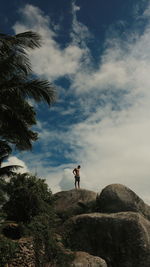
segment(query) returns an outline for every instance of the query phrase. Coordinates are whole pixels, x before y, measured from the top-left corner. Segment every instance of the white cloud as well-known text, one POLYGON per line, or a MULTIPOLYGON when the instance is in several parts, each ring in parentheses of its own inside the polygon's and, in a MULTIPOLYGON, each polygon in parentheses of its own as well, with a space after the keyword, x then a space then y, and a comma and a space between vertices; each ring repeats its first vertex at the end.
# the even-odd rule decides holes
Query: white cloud
POLYGON ((19 155, 21 156, 23 160, 22 162, 26 162, 27 167, 28 165, 29 172, 36 175, 41 178, 46 180, 46 181, 53 193, 60 191, 65 188, 61 184, 66 184, 66 180, 70 182, 67 186, 68 189, 72 189, 74 186, 72 170, 74 166, 71 164, 63 164, 59 166, 51 166, 51 161, 50 161, 46 163, 45 160, 48 156, 49 157, 51 152, 47 151, 46 150, 45 152, 43 147, 43 152, 35 155, 35 154, 27 152, 23 152, 19 155))
POLYGON ((62 191, 63 190, 69 190, 73 188, 74 181, 73 178, 72 169, 66 168, 65 170, 64 168, 62 175, 61 173, 62 177, 59 183, 59 185, 62 191))
MULTIPOLYGON (((31 54, 32 62, 35 71, 39 74, 54 80, 66 74, 71 82, 70 90, 78 97, 78 104, 77 109, 82 110, 88 117, 83 121, 67 128, 65 133, 52 131, 40 124, 40 135, 41 144, 48 146, 50 138, 56 139, 67 145, 68 144, 72 146, 74 155, 71 153, 72 162, 76 162, 81 163, 82 168, 81 185, 95 191, 99 191, 105 186, 111 183, 120 183, 124 184, 132 189, 146 201, 149 201, 150 173, 150 74, 150 21, 148 20, 146 28, 141 35, 138 32, 131 35, 124 41, 119 38, 108 40, 106 48, 100 59, 98 69, 88 66, 91 61, 91 56, 85 41, 90 36, 87 28, 77 21, 76 12, 80 9, 73 3, 73 9, 72 42, 62 50, 54 38, 55 34, 50 24, 50 19, 43 14, 38 8, 28 5, 21 11, 25 22, 15 24, 14 28, 16 32, 32 29, 40 33, 44 36, 44 45, 40 50, 36 51, 31 54), (105 104, 100 106, 96 105, 99 99, 103 99, 105 104), (119 107, 114 109, 113 100, 121 101, 115 105, 119 107), (119 92, 122 97, 117 99, 119 92), (94 107, 94 111, 90 112, 92 107, 94 107), (111 94, 115 92, 116 96, 111 94), (107 95, 104 94, 109 91, 107 95)), ((38 171, 42 176, 47 178, 51 188, 55 191, 66 188, 71 186, 72 181, 71 170, 73 168, 72 164, 61 165, 57 168, 53 167, 49 168, 44 166, 44 160, 40 157, 38 160, 34 155, 31 167, 38 162, 38 171)), ((144 11, 143 17, 148 17, 150 8, 144 11)))
MULTIPOLYGON (((42 36, 44 41, 42 47, 39 49, 31 52, 31 61, 33 66, 33 70, 39 75, 43 75, 51 81, 65 75, 72 75, 77 71, 81 61, 85 53, 84 49, 77 45, 74 40, 63 49, 61 49, 59 45, 54 38, 57 35, 54 31, 51 23, 49 17, 45 16, 39 8, 31 5, 27 4, 24 8, 20 10, 22 16, 23 22, 16 22, 13 28, 16 34, 24 31, 31 30, 37 32, 42 36)), ((81 24, 80 27, 81 29, 81 24)))
POLYGON ((3 167, 11 165, 18 165, 23 167, 21 168, 20 168, 14 172, 23 173, 28 172, 29 170, 25 162, 24 161, 19 159, 18 157, 14 156, 10 156, 7 161, 2 164, 2 168, 3 167))
POLYGON ((143 120, 142 116, 138 121, 136 116, 141 113, 136 114, 130 114, 136 110, 131 110, 128 112, 121 112, 112 118, 104 118, 101 122, 90 124, 86 121, 75 126, 72 133, 72 140, 76 140, 81 149, 75 153, 78 155, 78 160, 83 166, 85 178, 88 183, 89 189, 98 190, 110 183, 122 183, 137 191, 138 193, 143 195, 148 193, 150 166, 150 152, 149 148, 150 144, 149 138, 150 132, 150 127, 147 119, 143 120))
POLYGON ((73 1, 72 6, 72 27, 70 35, 71 35, 72 39, 72 43, 76 45, 77 46, 81 47, 85 49, 86 50, 84 52, 86 57, 88 54, 87 61, 89 61, 89 58, 88 58, 90 54, 86 44, 86 41, 92 38, 92 36, 88 29, 85 25, 78 21, 77 16, 77 11, 81 10, 80 9, 79 5, 78 7, 73 1))

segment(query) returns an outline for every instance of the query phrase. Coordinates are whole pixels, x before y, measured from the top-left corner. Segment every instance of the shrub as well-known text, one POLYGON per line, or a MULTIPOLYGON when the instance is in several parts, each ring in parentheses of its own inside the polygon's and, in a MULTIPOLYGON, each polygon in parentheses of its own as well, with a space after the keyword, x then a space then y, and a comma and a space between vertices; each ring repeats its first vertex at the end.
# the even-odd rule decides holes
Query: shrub
POLYGON ((18 245, 17 243, 2 236, 0 236, 0 259, 1 267, 4 267, 5 264, 8 263, 11 258, 14 257, 14 254, 17 253, 18 249, 18 245))
POLYGON ((22 174, 17 174, 13 177, 7 185, 6 189, 9 199, 3 208, 7 215, 7 219, 16 221, 17 222, 22 222, 26 223, 31 221, 33 217, 39 215, 40 213, 47 212, 51 209, 52 199, 52 194, 50 190, 48 189, 48 185, 46 184, 44 179, 39 178, 33 175, 27 174, 29 173, 26 173, 22 174))
POLYGON ((45 263, 51 262, 55 267, 55 265, 65 267, 70 266, 70 262, 72 259, 72 255, 67 254, 63 248, 63 245, 56 241, 55 229, 57 226, 57 217, 53 209, 53 199, 52 194, 44 180, 32 175, 26 173, 24 174, 18 174, 11 178, 10 182, 7 185, 6 189, 8 196, 8 200, 3 209, 6 213, 7 219, 15 221, 19 223, 20 228, 23 235, 33 237, 36 265, 38 267, 43 267, 45 263))
POLYGON ((47 214, 41 214, 41 215, 34 217, 34 218, 31 223, 26 226, 26 234, 32 235, 33 237, 36 262, 36 266, 41 267, 46 263, 50 262, 54 266, 55 264, 59 264, 56 266, 68 267, 70 266, 70 262, 73 260, 73 256, 65 253, 65 252, 60 244, 56 239, 54 223, 55 223, 55 216, 51 217, 47 214))

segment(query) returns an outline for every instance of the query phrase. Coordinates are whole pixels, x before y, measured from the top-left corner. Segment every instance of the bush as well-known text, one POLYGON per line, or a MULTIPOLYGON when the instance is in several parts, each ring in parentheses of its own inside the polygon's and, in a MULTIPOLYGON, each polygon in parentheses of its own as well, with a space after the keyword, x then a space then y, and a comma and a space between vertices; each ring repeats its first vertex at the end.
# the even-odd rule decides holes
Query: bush
POLYGON ((39 215, 40 213, 47 212, 51 209, 52 199, 52 194, 50 190, 49 191, 48 186, 45 182, 45 180, 29 174, 27 173, 23 173, 25 174, 18 174, 13 177, 7 185, 6 189, 9 199, 3 208, 7 215, 7 219, 16 221, 17 222, 22 222, 26 223, 31 221, 33 217, 39 215))
POLYGON ((62 250, 63 245, 56 241, 55 229, 57 225, 57 217, 53 209, 53 199, 52 194, 44 180, 32 175, 26 173, 24 174, 18 174, 12 177, 6 188, 8 196, 8 200, 3 209, 6 213, 7 219, 12 220, 18 222, 21 230, 21 233, 26 236, 31 236, 33 237, 36 265, 38 267, 43 267, 45 263, 49 262, 54 265, 65 267, 70 266, 70 262, 72 259, 72 255, 67 255, 63 249, 62 250))
POLYGON ((58 266, 64 267, 68 267, 70 266, 70 262, 73 260, 73 256, 65 253, 59 243, 57 242, 55 233, 54 222, 55 216, 53 216, 53 220, 46 214, 41 214, 41 215, 34 217, 34 218, 31 223, 26 226, 26 234, 34 236, 33 237, 35 254, 36 258, 36 266, 41 267, 46 263, 50 262, 52 265, 58 264, 58 266))
POLYGON ((17 253, 18 249, 18 245, 17 243, 12 241, 8 239, 3 237, 4 236, 0 236, 0 259, 1 267, 4 267, 5 264, 8 263, 11 258, 14 257, 14 254, 17 253))

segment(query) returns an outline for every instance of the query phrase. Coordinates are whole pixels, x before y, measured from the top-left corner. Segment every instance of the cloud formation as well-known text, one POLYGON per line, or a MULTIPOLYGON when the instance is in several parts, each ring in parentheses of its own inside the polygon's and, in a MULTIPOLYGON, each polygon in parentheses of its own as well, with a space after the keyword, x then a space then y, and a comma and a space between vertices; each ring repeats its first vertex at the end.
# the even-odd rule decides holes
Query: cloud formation
MULTIPOLYGON (((82 176, 81 183, 84 187, 95 191, 99 191, 105 186, 111 183, 122 183, 129 187, 150 203, 149 194, 150 178, 150 77, 150 9, 149 4, 142 17, 148 21, 140 34, 137 29, 134 33, 128 33, 125 41, 119 37, 111 38, 107 37, 105 50, 100 57, 98 68, 93 67, 91 54, 86 42, 91 36, 86 26, 78 22, 76 13, 81 9, 73 4, 72 14, 73 18, 72 23, 71 41, 63 50, 55 39, 55 33, 49 18, 44 15, 40 9, 31 5, 27 5, 20 11, 23 18, 23 22, 17 22, 13 27, 16 33, 32 29, 40 33, 44 39, 44 46, 39 50, 31 53, 31 57, 34 70, 38 75, 42 75, 53 81, 64 76, 68 78, 70 82, 70 91, 78 101, 77 109, 81 112, 80 120, 72 125, 67 125, 65 131, 52 131, 46 126, 41 123, 40 132, 40 141, 43 148, 42 153, 47 153, 50 146, 50 140, 58 141, 58 145, 61 143, 72 148, 72 152, 65 156, 71 158, 70 163, 64 164, 57 167, 47 168, 44 167, 44 160, 40 159, 40 163, 38 167, 40 174, 47 178, 51 186, 52 190, 56 191, 60 189, 68 189, 72 182, 72 175, 71 171, 75 163, 81 163, 82 169, 82 176)), ((32 167, 35 162, 33 157, 32 167)))
POLYGON ((29 171, 29 170, 26 164, 23 160, 21 160, 15 156, 10 156, 7 161, 2 164, 2 168, 3 167, 11 165, 18 165, 23 167, 21 168, 20 168, 14 172, 20 173, 24 173, 29 171))
POLYGON ((42 75, 51 80, 56 80, 56 79, 66 75, 72 75, 77 71, 85 51, 80 47, 76 45, 76 38, 78 31, 83 32, 85 28, 77 24, 76 20, 74 18, 73 28, 74 34, 72 31, 72 40, 70 44, 63 49, 61 49, 60 45, 55 40, 56 34, 53 28, 49 17, 45 16, 39 8, 29 4, 28 4, 22 9, 19 10, 22 15, 23 19, 22 23, 18 22, 13 26, 14 31, 17 33, 29 30, 35 31, 39 33, 43 38, 43 46, 36 51, 32 51, 31 55, 31 59, 33 67, 33 69, 38 75, 42 75), (78 25, 78 29, 75 33, 75 29, 78 25))

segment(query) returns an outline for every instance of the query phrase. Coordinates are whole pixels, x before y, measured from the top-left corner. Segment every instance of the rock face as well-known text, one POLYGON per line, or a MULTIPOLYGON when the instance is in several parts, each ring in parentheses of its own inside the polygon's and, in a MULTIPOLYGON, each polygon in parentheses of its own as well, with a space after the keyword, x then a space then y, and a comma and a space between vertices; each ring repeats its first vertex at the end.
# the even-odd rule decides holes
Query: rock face
POLYGON ((131 190, 128 188, 120 184, 111 184, 103 189, 101 193, 97 198, 97 200, 98 208, 100 212, 109 213, 125 211, 133 211, 138 212, 150 220, 150 207, 131 190))
POLYGON ((55 202, 54 206, 57 214, 65 219, 73 215, 82 213, 91 206, 92 206, 93 203, 95 203, 97 195, 95 192, 87 190, 82 189, 78 190, 74 189, 73 190, 57 192, 54 196, 55 202))
POLYGON ((81 252, 76 252, 75 254, 75 258, 71 265, 71 267, 107 267, 107 265, 105 261, 99 257, 97 257, 87 254, 89 253, 81 252))
POLYGON ((96 213, 79 215, 73 217, 65 223, 64 231, 65 231, 64 238, 65 236, 66 244, 73 250, 78 250, 85 251, 93 255, 98 256, 104 259, 108 265, 108 267, 150 267, 150 222, 143 217, 139 214, 134 212, 120 212, 122 213, 104 214, 96 213))

